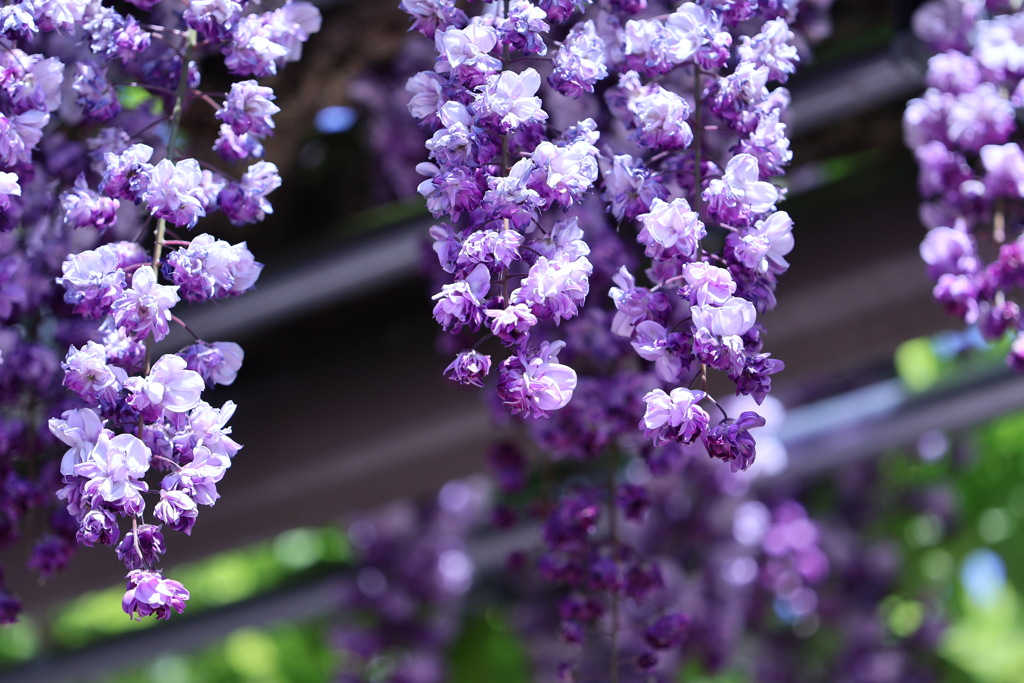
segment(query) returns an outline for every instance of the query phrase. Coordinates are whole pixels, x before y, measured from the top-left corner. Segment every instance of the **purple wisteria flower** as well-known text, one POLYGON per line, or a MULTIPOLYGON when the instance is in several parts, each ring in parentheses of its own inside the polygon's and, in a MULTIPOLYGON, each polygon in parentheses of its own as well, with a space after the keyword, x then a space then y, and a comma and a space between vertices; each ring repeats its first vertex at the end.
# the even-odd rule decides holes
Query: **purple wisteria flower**
POLYGON ((577 375, 573 369, 558 362, 558 353, 566 344, 560 341, 555 343, 542 342, 540 349, 535 353, 520 353, 505 360, 500 367, 498 390, 499 396, 513 414, 522 412, 535 417, 547 416, 548 412, 562 408, 569 402, 577 383, 577 375))
POLYGON ((141 198, 155 217, 166 219, 173 224, 190 228, 195 226, 199 218, 205 216, 208 203, 203 173, 197 161, 193 159, 185 159, 175 164, 166 158, 153 166, 148 176, 148 182, 141 198))
POLYGON ((135 270, 132 275, 131 284, 112 305, 111 312, 115 324, 137 340, 143 340, 152 333, 154 340, 159 341, 166 337, 169 332, 169 322, 172 317, 171 309, 180 299, 177 293, 178 287, 158 284, 156 272, 151 268, 143 266, 135 270))
POLYGON ((652 439, 656 445, 664 445, 671 442, 691 443, 708 428, 709 415, 697 404, 705 398, 706 393, 698 390, 694 391, 678 386, 669 393, 657 388, 643 396, 646 409, 639 427, 645 431, 645 436, 652 439))
POLYGON ((183 413, 195 408, 200 402, 200 396, 205 387, 202 377, 197 372, 187 369, 187 363, 183 358, 167 353, 155 362, 146 377, 130 377, 123 383, 129 394, 127 400, 127 404, 142 414, 145 420, 152 421, 166 411, 173 413, 183 413))
POLYGON ((122 601, 123 611, 135 620, 154 614, 158 619, 169 620, 172 610, 181 614, 190 595, 181 583, 163 577, 159 572, 136 569, 127 574, 127 589, 122 601))
POLYGON ((491 365, 490 357, 473 350, 459 352, 456 358, 444 371, 445 376, 461 384, 483 386, 484 377, 489 373, 491 365))
POLYGON ((130 434, 112 435, 106 430, 99 435, 95 444, 83 461, 74 466, 74 474, 86 480, 82 489, 84 495, 91 500, 100 499, 133 516, 138 514, 146 507, 141 493, 149 489, 143 478, 150 467, 151 451, 140 439, 130 434))

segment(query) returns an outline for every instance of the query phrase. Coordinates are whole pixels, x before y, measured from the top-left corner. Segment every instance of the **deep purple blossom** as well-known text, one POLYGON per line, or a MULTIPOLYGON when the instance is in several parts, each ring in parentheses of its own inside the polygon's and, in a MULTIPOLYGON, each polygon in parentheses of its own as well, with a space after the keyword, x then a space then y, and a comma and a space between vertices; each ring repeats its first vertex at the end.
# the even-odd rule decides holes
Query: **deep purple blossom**
POLYGON ((148 524, 139 524, 126 534, 115 550, 119 560, 123 562, 129 570, 137 570, 151 568, 159 564, 161 556, 166 552, 162 533, 160 527, 148 524))

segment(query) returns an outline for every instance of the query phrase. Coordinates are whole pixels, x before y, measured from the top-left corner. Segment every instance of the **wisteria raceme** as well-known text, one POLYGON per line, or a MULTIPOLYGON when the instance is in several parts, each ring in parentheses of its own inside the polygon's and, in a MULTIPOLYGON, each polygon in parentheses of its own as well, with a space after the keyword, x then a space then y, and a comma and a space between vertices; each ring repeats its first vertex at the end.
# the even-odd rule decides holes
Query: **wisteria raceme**
MULTIPOLYGON (((487 2, 474 17, 456 10, 452 2, 402 2, 416 30, 435 42, 435 66, 408 79, 409 111, 425 130, 427 161, 418 164, 419 191, 438 224, 430 229, 440 280, 433 317, 467 346, 444 372, 456 382, 484 387, 493 368, 498 406, 523 419, 536 440, 556 457, 605 458, 613 471, 640 457, 655 471, 668 472, 669 451, 692 444, 742 472, 755 461, 754 432, 765 423, 754 409, 731 418, 709 390, 709 373, 720 372, 733 381, 737 392, 763 402, 782 363, 764 352, 759 316, 775 306, 774 288, 793 247, 792 220, 776 207, 785 195, 772 181, 791 159, 784 120, 790 96, 780 84, 797 69, 801 2, 685 2, 668 7, 642 2, 487 2)), ((611 635, 604 648, 617 649, 626 597, 641 608, 646 598, 645 559, 616 533, 616 517, 642 509, 643 493, 586 486, 564 490, 545 521, 547 551, 537 568, 542 576, 581 594, 563 620, 562 635, 571 642, 586 643, 595 631, 611 635), (581 514, 608 521, 610 537, 596 533, 596 522, 578 525, 581 514), (565 522, 568 535, 550 531, 565 522), (617 496, 628 502, 617 513, 617 496)), ((649 647, 679 649, 687 615, 650 613, 640 630, 647 630, 649 647)), ((658 657, 646 651, 640 669, 655 670, 658 657)), ((821 2, 811 4, 810 25, 821 20, 821 2)))
MULTIPOLYGON (((274 131, 275 93, 252 78, 271 74, 300 57, 303 43, 320 27, 320 12, 310 3, 291 0, 272 10, 221 1, 104 3, 21 0, 0 8, 0 257, 0 301, 4 440, 0 471, 6 490, 25 489, 25 500, 6 510, 5 544, 15 538, 18 520, 31 507, 45 507, 47 490, 62 500, 52 534, 40 541, 29 564, 46 577, 65 564, 74 544, 113 546, 129 573, 123 608, 129 616, 166 618, 184 609, 189 591, 161 574, 164 528, 190 533, 200 506, 216 503, 217 486, 239 449, 227 424, 236 407, 230 401, 218 410, 201 399, 207 386, 232 383, 242 363, 243 351, 234 343, 198 340, 176 353, 155 354, 153 345, 169 335, 180 299, 196 301, 240 295, 254 286, 262 267, 243 243, 232 245, 204 233, 187 240, 173 230, 189 230, 218 209, 237 225, 262 220, 273 208, 267 196, 281 184, 276 165, 263 160, 261 140, 274 131), (213 147, 227 163, 247 159, 251 165, 235 178, 204 168, 181 147, 182 112, 200 98, 214 103, 223 128, 213 147), (243 77, 221 94, 200 91, 200 62, 221 55, 230 73, 243 77), (57 334, 37 335, 37 325, 16 324, 34 317, 52 321, 57 334), (53 437, 42 448, 26 435, 39 431, 40 414, 53 437), (59 443, 66 449, 63 459, 46 451, 59 443), (125 82, 138 93, 125 99, 125 82), (22 407, 42 406, 39 416, 22 407)), ((18 602, 0 584, 0 622, 14 620, 18 602)))
POLYGON ((1024 187, 1024 154, 1021 150, 1022 133, 1017 122, 1017 113, 1024 104, 1024 70, 1020 58, 1024 45, 1020 28, 1024 25, 1024 13, 1008 4, 952 2, 925 2, 914 15, 914 31, 937 53, 928 60, 925 93, 907 103, 903 121, 905 142, 913 150, 919 166, 919 188, 922 195, 921 218, 928 230, 919 250, 935 283, 933 296, 951 314, 976 327, 987 341, 1010 338, 1007 363, 1016 369, 1024 369, 1020 291, 1024 280, 1020 257, 1024 237, 1020 201, 1024 187))

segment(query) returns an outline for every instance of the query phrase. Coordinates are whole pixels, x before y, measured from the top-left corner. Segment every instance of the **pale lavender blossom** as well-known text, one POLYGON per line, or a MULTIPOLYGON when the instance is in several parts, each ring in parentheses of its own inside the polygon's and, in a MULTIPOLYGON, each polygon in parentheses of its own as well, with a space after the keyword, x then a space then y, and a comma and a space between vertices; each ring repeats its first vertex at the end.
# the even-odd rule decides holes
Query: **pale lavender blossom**
POLYGON ((686 121, 690 113, 690 106, 680 95, 653 84, 644 88, 628 101, 628 108, 632 115, 636 130, 633 137, 639 145, 660 150, 674 150, 689 147, 693 140, 693 132, 686 121))
POLYGON ((60 469, 61 474, 66 477, 74 474, 74 466, 83 461, 92 449, 99 436, 104 430, 104 422, 96 412, 90 408, 83 408, 64 411, 60 418, 51 418, 48 422, 49 431, 62 442, 71 447, 64 455, 61 460, 60 469))
POLYGON ((993 196, 1003 196, 1017 198, 1024 196, 1024 153, 1017 142, 1011 142, 1003 145, 987 145, 981 148, 979 154, 986 173, 984 180, 986 187, 993 196))
POLYGON ((743 36, 736 50, 740 60, 768 68, 769 78, 784 83, 789 75, 795 72, 799 57, 796 47, 793 43, 794 35, 785 19, 777 18, 768 21, 763 25, 760 32, 753 37, 743 36))
POLYGON ((591 143, 584 141, 575 142, 563 147, 545 140, 538 144, 531 155, 532 162, 543 172, 543 185, 533 187, 550 202, 558 202, 562 207, 567 207, 579 201, 598 178, 597 150, 591 143))
POLYGON ((954 145, 971 152, 976 152, 986 145, 997 145, 1005 143, 1016 128, 1015 109, 1009 100, 1002 94, 994 83, 984 82, 972 90, 955 96, 949 104, 946 116, 946 122, 948 138, 954 145))
POLYGON ((178 468, 164 478, 161 484, 162 489, 168 491, 180 490, 186 492, 197 504, 211 506, 220 498, 215 485, 223 478, 226 471, 231 465, 231 459, 224 454, 213 450, 204 445, 198 445, 191 449, 192 460, 178 468))
POLYGON ((7 211, 10 206, 10 197, 15 196, 21 196, 21 188, 17 174, 9 172, 0 172, 0 211, 7 211))
POLYGON ((155 217, 167 219, 173 224, 190 228, 194 227, 199 218, 206 215, 207 204, 202 200, 205 194, 203 173, 197 161, 193 159, 184 159, 176 164, 167 159, 163 159, 150 170, 148 185, 142 195, 150 211, 155 217))
POLYGON ((491 54, 498 44, 499 35, 496 29, 481 22, 480 17, 474 17, 464 29, 452 27, 436 33, 435 40, 439 56, 436 71, 440 73, 454 72, 458 77, 473 85, 483 81, 486 76, 501 69, 501 60, 491 54))
POLYGON ((741 336, 752 328, 756 317, 756 311, 752 303, 740 297, 732 296, 718 306, 708 305, 690 307, 694 328, 699 329, 706 329, 713 335, 719 337, 741 336))
POLYGON ((165 410, 172 413, 186 412, 199 405, 201 393, 205 387, 202 377, 197 372, 187 369, 187 363, 183 358, 170 354, 165 354, 155 362, 146 377, 130 377, 123 383, 130 392, 127 403, 145 416, 150 416, 154 419, 165 410))
POLYGON ((665 199, 668 193, 665 187, 642 161, 629 155, 614 155, 609 165, 602 158, 602 171, 605 187, 602 199, 608 202, 610 212, 619 220, 636 217, 640 214, 649 212, 654 199, 665 199))
POLYGON ((80 525, 76 535, 78 542, 89 547, 93 547, 98 543, 102 545, 114 546, 120 536, 120 532, 115 515, 112 511, 100 508, 87 511, 80 521, 80 525))
POLYGON ((171 308, 181 299, 177 293, 178 287, 158 284, 156 272, 151 268, 143 266, 135 270, 132 276, 132 283, 112 305, 111 311, 115 324, 138 340, 144 340, 151 332, 155 341, 159 341, 166 337, 169 332, 169 322, 172 318, 171 308))
POLYGON ((509 3, 505 18, 497 24, 500 34, 500 41, 512 49, 521 51, 525 54, 543 56, 547 51, 547 46, 544 40, 544 34, 550 30, 550 26, 545 20, 547 16, 545 11, 528 0, 513 0, 509 3))
POLYGON ((201 445, 217 455, 232 458, 242 447, 230 437, 232 429, 226 425, 236 411, 236 404, 230 400, 220 408, 214 408, 205 402, 201 401, 188 415, 187 427, 178 432, 173 438, 175 449, 189 456, 194 448, 201 445))
POLYGON ((566 343, 559 341, 551 343, 544 341, 536 354, 518 354, 507 359, 501 364, 498 392, 503 402, 513 414, 524 412, 529 417, 546 417, 549 411, 557 410, 567 405, 577 384, 577 375, 573 369, 558 362, 558 354, 566 343))
POLYGON ((750 154, 738 154, 729 160, 722 178, 712 179, 703 193, 703 198, 707 203, 709 213, 728 225, 748 225, 755 216, 770 211, 779 199, 779 190, 769 182, 759 180, 758 160, 750 154))
POLYGON ((612 279, 614 286, 610 288, 609 295, 615 305, 616 313, 611 324, 612 334, 630 339, 635 328, 641 321, 649 319, 664 319, 671 307, 665 292, 653 292, 645 287, 637 287, 634 277, 625 266, 621 266, 612 279))
POLYGON ((244 352, 238 344, 231 342, 216 342, 210 343, 200 342, 189 346, 177 353, 186 360, 188 369, 198 372, 208 387, 215 384, 228 385, 233 383, 242 364, 244 357, 244 352))
POLYGON ((687 285, 679 290, 694 306, 721 306, 731 298, 736 291, 737 285, 730 272, 726 269, 711 265, 706 262, 692 262, 684 265, 682 274, 687 285))
POLYGON ((216 198, 218 207, 235 225, 241 225, 261 221, 265 218, 265 215, 273 212, 273 208, 266 196, 281 185, 281 179, 276 164, 264 161, 259 161, 249 167, 243 175, 240 182, 229 182, 221 189, 216 198))
POLYGON ((264 265, 256 261, 244 242, 233 245, 207 234, 201 234, 192 239, 188 247, 177 249, 169 254, 163 269, 164 276, 179 287, 179 294, 191 302, 239 295, 253 287, 264 265))
POLYGON ((792 230, 793 222, 786 211, 772 213, 768 218, 757 222, 753 228, 746 229, 739 233, 730 233, 727 240, 737 260, 752 271, 758 273, 772 273, 777 275, 786 271, 789 265, 785 258, 795 245, 792 230))
POLYGON ((20 114, 9 117, 0 112, 0 163, 7 167, 12 167, 31 163, 32 152, 42 139, 44 127, 48 124, 50 115, 44 111, 33 109, 20 114))
POLYGON ((89 340, 79 349, 71 345, 62 367, 65 371, 64 386, 73 391, 89 405, 113 405, 128 378, 124 369, 108 364, 104 347, 96 342, 89 340))
POLYGON ((456 264, 466 271, 480 263, 485 264, 495 272, 507 269, 513 261, 517 261, 521 258, 519 250, 523 243, 524 238, 522 234, 509 228, 503 228, 499 230, 479 230, 468 235, 463 241, 460 249, 456 258, 456 264))
POLYGON ((593 93, 595 84, 608 76, 605 43, 598 33, 594 21, 588 20, 574 25, 553 58, 553 70, 549 78, 550 83, 559 93, 576 99, 585 93, 593 93))
POLYGON ((240 135, 251 132, 259 136, 263 136, 271 134, 275 126, 272 116, 281 110, 274 102, 275 96, 271 88, 259 85, 254 79, 232 83, 222 108, 216 112, 216 117, 230 126, 235 133, 240 135))
POLYGON ((68 257, 62 264, 63 276, 56 279, 57 284, 62 285, 65 290, 64 300, 73 306, 74 313, 90 318, 99 318, 107 314, 113 302, 120 297, 125 286, 125 273, 121 268, 116 250, 111 245, 104 245, 94 250, 88 250, 68 257))
POLYGON ((234 0, 191 0, 185 9, 182 16, 188 26, 196 30, 198 34, 214 42, 221 42, 227 38, 242 14, 242 5, 234 0))
POLYGON ((152 452, 142 441, 132 434, 120 434, 111 437, 105 430, 98 437, 92 449, 83 461, 74 466, 74 474, 87 480, 83 487, 83 493, 93 499, 97 498, 111 504, 133 516, 138 514, 146 507, 141 494, 149 488, 143 479, 150 466, 152 452))
POLYGON ((540 86, 540 75, 534 68, 527 68, 520 73, 505 71, 488 76, 477 97, 476 110, 485 117, 492 117, 499 122, 499 129, 506 133, 516 129, 525 124, 548 120, 548 114, 543 110, 541 100, 536 94, 540 86))
POLYGON ((692 391, 683 387, 678 387, 667 393, 661 389, 652 390, 643 397, 645 405, 645 414, 639 425, 646 437, 652 439, 655 445, 664 445, 672 442, 691 443, 708 428, 709 416, 698 404, 706 397, 706 393, 699 390, 692 391))
POLYGON ((637 241, 645 246, 645 254, 657 260, 679 256, 689 260, 696 255, 700 242, 707 234, 705 226, 696 213, 685 199, 680 197, 667 202, 659 198, 654 198, 649 212, 641 214, 637 218, 643 226, 637 236, 637 241))
POLYGON ((677 332, 670 332, 661 324, 652 320, 645 320, 637 324, 631 345, 640 357, 655 363, 655 373, 659 379, 668 382, 678 381, 680 373, 683 369, 683 361, 688 359, 683 343, 683 335, 677 332))
POLYGON ((937 279, 944 275, 966 275, 976 273, 980 267, 974 237, 967 232, 965 223, 959 221, 954 227, 940 226, 930 229, 920 246, 920 255, 928 266, 927 270, 930 277, 937 279))
POLYGON ((101 196, 95 191, 87 187, 84 177, 80 175, 74 187, 61 195, 61 205, 64 211, 64 220, 67 225, 73 228, 92 227, 102 232, 114 225, 117 219, 117 211, 119 207, 119 200, 101 196))
POLYGON ((127 199, 137 202, 141 201, 149 182, 149 176, 153 169, 149 162, 154 151, 152 147, 142 144, 133 144, 119 153, 107 152, 103 154, 104 171, 98 188, 112 198, 127 199))
POLYGON ((409 78, 404 89, 411 95, 408 106, 411 115, 423 122, 433 120, 442 106, 448 99, 444 93, 444 81, 438 74, 432 71, 422 71, 409 78))
POLYGON ((485 314, 489 319, 488 325, 494 335, 508 345, 516 345, 525 342, 528 338, 530 329, 538 323, 538 317, 532 313, 530 306, 524 303, 509 304, 505 309, 485 309, 485 314))
POLYGON ((455 0, 402 0, 399 4, 401 10, 413 18, 413 24, 409 29, 418 31, 429 38, 433 38, 436 32, 451 27, 462 28, 469 22, 465 13, 455 6, 455 0))
POLYGON ((510 301, 515 304, 521 303, 529 305, 533 313, 539 318, 551 318, 557 323, 562 319, 569 319, 576 316, 589 291, 589 278, 593 271, 593 267, 589 260, 584 256, 573 259, 571 255, 563 252, 550 259, 541 255, 534 263, 519 287, 510 294, 510 301))

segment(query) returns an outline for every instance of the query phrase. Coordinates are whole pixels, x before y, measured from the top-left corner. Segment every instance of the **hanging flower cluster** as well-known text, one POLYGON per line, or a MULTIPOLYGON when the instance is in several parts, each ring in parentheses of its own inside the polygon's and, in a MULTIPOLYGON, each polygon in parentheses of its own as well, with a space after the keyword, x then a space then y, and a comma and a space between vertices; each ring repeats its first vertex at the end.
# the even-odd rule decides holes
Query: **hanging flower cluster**
POLYGON ((1024 14, 1017 3, 974 0, 934 0, 923 5, 914 16, 914 30, 936 53, 928 62, 925 94, 908 102, 903 121, 905 141, 914 153, 920 169, 918 185, 924 199, 920 215, 928 230, 920 249, 930 277, 935 281, 934 296, 948 312, 977 327, 986 340, 995 341, 1009 335, 1013 341, 1006 361, 1015 368, 1024 371, 1024 340, 1019 294, 1024 282, 1021 199, 1024 195, 1024 164, 1018 115, 1024 103, 1024 14))
MULTIPOLYGON (((307 2, 289 2, 273 11, 259 11, 235 1, 137 2, 118 8, 93 0, 45 2, 26 0, 0 8, 0 180, 5 268, 2 299, 7 302, 6 349, 14 360, 34 354, 37 364, 51 360, 30 379, 25 368, 3 364, 3 374, 21 383, 10 390, 24 396, 27 383, 38 385, 31 398, 14 409, 23 441, 48 416, 49 432, 68 449, 56 467, 40 461, 41 480, 54 485, 69 514, 60 515, 61 542, 44 544, 31 561, 46 575, 66 563, 72 540, 112 546, 128 570, 124 609, 130 616, 166 618, 184 609, 188 590, 161 574, 164 527, 190 534, 200 506, 215 504, 217 486, 241 446, 230 437, 233 401, 217 408, 202 400, 205 388, 233 382, 244 357, 238 344, 199 340, 173 353, 157 354, 156 347, 180 321, 173 311, 182 298, 194 302, 237 296, 254 286, 262 267, 243 243, 231 245, 208 234, 190 235, 202 218, 218 210, 237 225, 258 221, 273 210, 266 196, 281 184, 276 165, 262 160, 262 139, 274 131, 275 93, 255 80, 299 58, 303 43, 320 27, 319 11, 307 2), (212 149, 226 162, 243 165, 236 178, 208 168, 180 151, 182 111, 200 100, 212 105, 221 126, 212 149), (200 62, 218 51, 236 81, 220 96, 200 90, 200 62), (53 380, 70 390, 78 401, 53 397, 53 380), (67 350, 62 364, 52 353, 56 346, 67 350), (54 278, 64 301, 53 300, 54 278)), ((11 443, 4 464, 6 476, 15 480, 32 470, 39 443, 11 443)))
MULTIPOLYGON (((428 132, 428 160, 416 169, 426 177, 418 189, 438 224, 432 227, 433 251, 446 278, 435 297, 434 317, 446 332, 476 342, 459 353, 444 373, 458 383, 483 386, 494 369, 498 409, 520 417, 538 444, 553 458, 587 460, 606 455, 608 474, 597 483, 561 483, 526 513, 542 519, 544 547, 535 566, 542 578, 566 590, 559 606, 562 639, 581 646, 598 634, 596 648, 617 656, 629 632, 651 632, 632 662, 640 671, 654 672, 668 651, 681 647, 690 617, 678 605, 661 602, 664 567, 620 534, 625 519, 642 523, 651 498, 646 486, 621 481, 621 469, 639 455, 655 475, 670 475, 692 445, 742 472, 755 461, 753 429, 766 424, 755 408, 730 418, 710 392, 715 371, 731 380, 737 393, 763 402, 782 363, 763 351, 760 315, 776 306, 774 291, 793 245, 792 220, 777 207, 785 192, 773 182, 792 158, 783 119, 790 97, 782 86, 800 61, 791 24, 798 21, 799 2, 604 3, 515 0, 485 4, 479 16, 470 17, 448 0, 404 0, 400 5, 413 19, 413 28, 433 39, 437 52, 434 68, 409 78, 410 112, 428 132)), ((566 681, 580 674, 583 659, 561 663, 566 681)), ((513 524, 520 512, 507 506, 496 514, 502 525, 513 524)), ((511 461, 498 467, 517 482, 511 461)), ((616 662, 613 677, 630 667, 616 662)))

